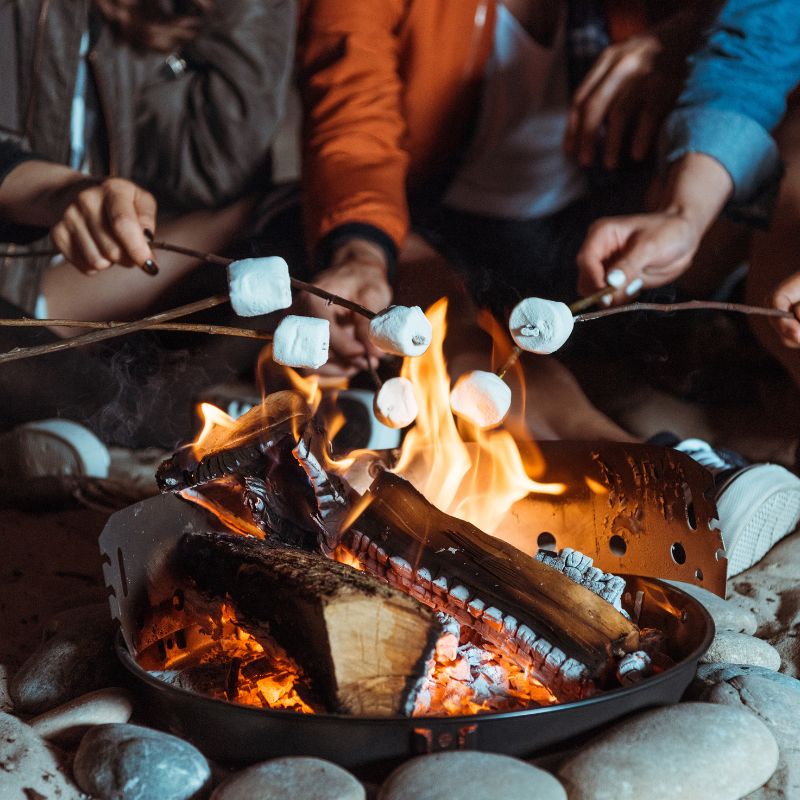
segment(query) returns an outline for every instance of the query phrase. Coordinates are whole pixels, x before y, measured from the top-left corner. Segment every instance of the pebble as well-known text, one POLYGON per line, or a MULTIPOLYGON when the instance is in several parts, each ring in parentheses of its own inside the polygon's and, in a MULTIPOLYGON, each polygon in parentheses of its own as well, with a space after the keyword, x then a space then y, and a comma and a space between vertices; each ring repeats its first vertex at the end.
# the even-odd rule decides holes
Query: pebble
POLYGON ((665 581, 682 590, 700 602, 710 614, 714 622, 717 631, 731 631, 753 635, 757 629, 757 618, 750 610, 720 597, 704 588, 692 584, 679 581, 665 581))
POLYGON ((781 657, 777 650, 767 642, 755 637, 744 634, 727 631, 720 631, 715 636, 708 650, 700 659, 700 663, 714 663, 723 662, 754 665, 776 670, 781 667, 781 657))
POLYGON ((128 724, 110 724, 93 727, 84 735, 75 757, 73 768, 75 779, 85 792, 103 799, 114 800, 190 800, 210 784, 210 767, 203 755, 192 745, 174 736, 149 728, 128 724))
POLYGON ((705 703, 686 702, 640 713, 601 734, 561 767, 558 774, 567 786, 570 800, 736 800, 767 783, 778 765, 778 744, 766 725, 753 714, 741 708, 705 703))
POLYGON ((708 689, 718 684, 740 676, 754 675, 762 677, 792 689, 800 689, 800 681, 788 675, 766 668, 752 665, 725 663, 699 664, 694 680, 687 691, 686 696, 691 699, 705 700, 708 689))
POLYGON ((45 742, 26 724, 12 715, 0 712, 0 796, 5 800, 69 800, 78 800, 84 796, 71 780, 65 765, 67 757, 57 749, 45 742))
POLYGON ((63 746, 77 744, 90 727, 101 724, 124 723, 130 719, 133 709, 130 693, 120 688, 108 688, 85 694, 30 720, 29 724, 42 738, 63 746))
POLYGON ((26 714, 40 714, 87 692, 115 684, 119 666, 113 650, 114 627, 107 602, 71 610, 50 626, 55 632, 30 655, 11 679, 9 688, 15 712, 26 714))
POLYGON ((365 788, 351 774, 335 764, 321 759, 306 757, 287 757, 264 762, 245 769, 228 779, 214 791, 211 800, 285 800, 290 797, 305 800, 366 800, 365 788))
POLYGON ((495 800, 501 796, 504 800, 566 800, 567 795, 559 780, 543 770, 508 756, 490 753, 455 751, 422 756, 411 760, 394 771, 380 789, 377 800, 452 800, 457 797, 472 800, 495 800))
POLYGON ((708 665, 718 667, 706 673, 704 682, 695 681, 692 687, 700 699, 713 703, 745 708, 764 722, 776 739, 780 752, 778 767, 768 782, 758 793, 765 798, 800 798, 800 681, 765 668, 736 665, 708 665))

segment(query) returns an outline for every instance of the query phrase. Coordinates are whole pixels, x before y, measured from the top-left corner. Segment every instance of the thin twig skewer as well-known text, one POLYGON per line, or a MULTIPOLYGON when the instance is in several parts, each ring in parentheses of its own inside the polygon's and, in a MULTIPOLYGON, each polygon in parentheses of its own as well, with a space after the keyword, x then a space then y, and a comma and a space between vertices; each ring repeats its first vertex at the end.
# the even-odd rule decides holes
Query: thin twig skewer
POLYGON ((632 303, 612 308, 580 314, 574 317, 575 322, 585 322, 621 313, 627 313, 639 311, 653 311, 667 313, 686 311, 709 310, 715 310, 788 319, 797 319, 792 312, 778 309, 753 306, 743 304, 713 301, 695 301, 668 304, 650 303, 632 303))
POLYGON ((125 334, 147 329, 166 322, 220 305, 228 301, 228 294, 212 296, 208 298, 131 322, 125 323, 109 328, 91 331, 86 334, 69 339, 38 346, 23 348, 16 348, 6 353, 0 355, 0 364, 75 348, 117 337, 125 334))
MULTIPOLYGON (((271 341, 273 335, 245 328, 205 324, 172 322, 151 325, 146 329, 151 330, 178 332, 200 333, 212 335, 222 335, 271 341)), ((19 318, 0 319, 0 327, 67 327, 97 329, 107 329, 118 328, 128 323, 117 321, 87 321, 68 319, 36 319, 23 317, 19 318)))
MULTIPOLYGON (((290 276, 290 283, 296 289, 301 290, 319 297, 331 304, 346 308, 370 320, 377 316, 375 312, 355 302, 326 291, 315 285, 290 276)), ((212 253, 206 253, 187 247, 163 241, 149 240, 150 247, 153 249, 177 253, 195 258, 199 260, 223 266, 227 266, 237 260, 212 253)), ((23 252, 17 252, 12 255, 16 258, 29 258, 41 256, 54 256, 60 254, 59 250, 32 250, 23 252)))

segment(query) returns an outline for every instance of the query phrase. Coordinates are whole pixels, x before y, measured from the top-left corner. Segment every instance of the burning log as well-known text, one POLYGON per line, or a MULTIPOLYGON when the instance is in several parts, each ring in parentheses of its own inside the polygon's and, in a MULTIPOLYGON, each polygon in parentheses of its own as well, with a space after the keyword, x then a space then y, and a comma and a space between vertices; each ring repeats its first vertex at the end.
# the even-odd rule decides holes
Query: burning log
POLYGON ((360 714, 387 715, 409 713, 442 629, 434 614, 411 597, 373 579, 369 575, 311 553, 252 538, 228 534, 185 535, 178 546, 176 561, 202 592, 228 601, 236 612, 238 622, 255 637, 266 629, 306 671, 329 710, 360 714))
POLYGON ((638 649, 638 629, 609 602, 573 580, 506 543, 488 535, 467 522, 445 514, 427 501, 409 482, 386 471, 377 478, 365 496, 362 509, 343 538, 343 544, 363 562, 366 570, 410 592, 424 603, 455 616, 493 642, 530 662, 534 669, 557 694, 572 696, 586 694, 588 681, 603 682, 614 674, 615 657, 638 649))

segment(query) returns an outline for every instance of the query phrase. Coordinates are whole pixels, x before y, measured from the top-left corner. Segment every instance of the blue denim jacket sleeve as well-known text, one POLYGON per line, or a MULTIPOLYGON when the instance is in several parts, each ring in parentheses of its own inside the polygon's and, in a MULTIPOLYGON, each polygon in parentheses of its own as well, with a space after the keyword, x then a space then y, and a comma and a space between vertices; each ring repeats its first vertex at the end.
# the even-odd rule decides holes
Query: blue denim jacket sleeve
POLYGON ((672 162, 688 152, 703 152, 717 159, 728 171, 734 183, 733 203, 748 203, 771 183, 777 184, 781 169, 777 148, 770 134, 786 112, 786 97, 800 81, 800 0, 728 0, 711 26, 705 44, 690 60, 691 72, 676 108, 667 119, 664 132, 667 162, 672 162))

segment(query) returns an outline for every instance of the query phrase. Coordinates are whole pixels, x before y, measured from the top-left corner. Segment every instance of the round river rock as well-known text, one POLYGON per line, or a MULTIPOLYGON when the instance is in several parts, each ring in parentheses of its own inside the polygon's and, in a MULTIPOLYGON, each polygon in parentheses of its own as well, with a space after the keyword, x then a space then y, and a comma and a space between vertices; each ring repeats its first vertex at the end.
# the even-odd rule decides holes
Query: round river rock
POLYGON ((202 754, 190 744, 174 736, 149 728, 127 724, 108 724, 94 727, 85 734, 76 754, 73 769, 76 780, 84 791, 99 798, 112 798, 116 800, 187 800, 203 795, 210 780, 210 768, 202 754))
POLYGON ((777 767, 779 752, 775 738, 764 723, 753 714, 741 708, 704 703, 689 702, 661 708, 639 714, 603 733, 562 766, 558 774, 568 787, 570 800, 738 800, 767 782, 777 767))
POLYGON ((70 610, 56 626, 54 635, 45 641, 29 656, 12 678, 9 688, 15 711, 25 714, 40 714, 87 692, 112 685, 115 681, 118 667, 112 644, 115 629, 107 602, 70 610))
POLYGON ((130 693, 120 688, 108 688, 85 694, 30 720, 31 727, 43 738, 64 746, 77 744, 90 727, 101 724, 124 723, 130 719, 133 709, 130 693))
POLYGON ((62 753, 42 740, 30 727, 12 715, 0 712, 0 797, 4 800, 33 800, 38 797, 56 800, 78 800, 84 796, 68 777, 69 773, 63 765, 66 760, 62 753))
POLYGON ((501 796, 504 800, 566 800, 567 794, 557 779, 543 770, 509 756, 476 752, 445 752, 415 758, 395 770, 380 789, 378 800, 452 800, 457 797, 472 800, 495 800, 501 796))
POLYGON ((757 628, 757 620, 755 615, 749 610, 733 602, 730 602, 703 588, 689 583, 678 581, 666 581, 692 596, 702 604, 712 617, 717 631, 730 631, 748 634, 754 634, 757 628))
POLYGON ((778 670, 781 665, 780 655, 772 645, 758 638, 744 634, 727 631, 720 631, 715 636, 709 649, 700 659, 701 663, 715 663, 722 662, 744 664, 764 667, 769 669, 778 670))
POLYGON ((264 762, 245 769, 228 779, 214 791, 211 800, 284 800, 289 797, 307 800, 366 800, 365 788, 347 771, 328 761, 307 757, 287 757, 264 762))

